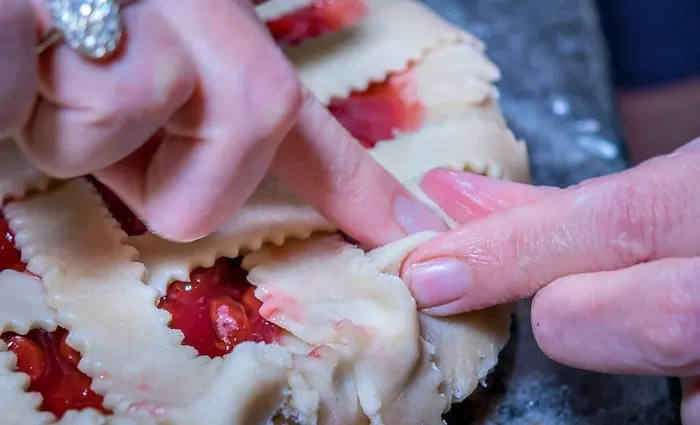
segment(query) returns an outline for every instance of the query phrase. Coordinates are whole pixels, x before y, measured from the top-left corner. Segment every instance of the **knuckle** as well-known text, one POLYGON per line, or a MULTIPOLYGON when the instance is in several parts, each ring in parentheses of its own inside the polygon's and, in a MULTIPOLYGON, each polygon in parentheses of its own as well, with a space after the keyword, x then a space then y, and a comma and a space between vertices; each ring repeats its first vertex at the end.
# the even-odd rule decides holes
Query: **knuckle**
POLYGON ((263 99, 269 99, 269 102, 257 103, 263 107, 261 118, 259 122, 259 139, 265 139, 277 133, 281 130, 285 130, 295 122, 307 98, 306 93, 292 65, 285 60, 277 63, 269 73, 267 78, 262 93, 256 93, 255 96, 260 96, 264 93, 263 99))
POLYGON ((647 331, 646 339, 648 344, 648 352, 646 356, 649 362, 657 368, 661 370, 680 370, 688 367, 696 363, 697 359, 696 353, 691 348, 693 341, 697 341, 698 333, 695 329, 698 323, 679 313, 676 313, 671 316, 666 317, 661 323, 650 326, 647 331))
POLYGON ((656 366, 661 369, 679 370, 690 367, 698 363, 697 353, 693 349, 693 345, 700 337, 700 289, 696 283, 700 276, 700 262, 696 259, 668 260, 672 263, 660 268, 656 276, 649 277, 663 285, 669 289, 659 292, 655 302, 655 311, 650 312, 650 319, 646 325, 646 339, 649 345, 648 359, 656 366))
POLYGON ((644 187, 626 182, 618 182, 606 188, 602 205, 608 205, 602 209, 602 213, 593 216, 598 223, 594 223, 596 229, 604 229, 599 235, 598 245, 602 248, 613 248, 599 251, 602 252, 615 252, 613 260, 618 266, 635 264, 649 260, 655 256, 656 250, 657 223, 653 213, 664 207, 654 189, 649 187, 644 187))

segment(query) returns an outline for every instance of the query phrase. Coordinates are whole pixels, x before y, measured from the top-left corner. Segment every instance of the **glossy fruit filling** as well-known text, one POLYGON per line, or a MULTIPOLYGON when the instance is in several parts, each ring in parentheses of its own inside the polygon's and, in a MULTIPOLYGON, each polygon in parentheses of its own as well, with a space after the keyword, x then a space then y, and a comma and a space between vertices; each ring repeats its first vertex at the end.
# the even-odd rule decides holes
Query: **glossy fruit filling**
POLYGON ((81 355, 66 344, 65 339, 67 333, 64 329, 60 328, 53 332, 34 330, 23 336, 10 333, 5 334, 2 339, 8 344, 8 348, 17 355, 17 370, 29 375, 30 379, 29 391, 40 392, 43 398, 41 409, 52 413, 60 418, 68 410, 78 410, 86 408, 93 408, 105 413, 109 412, 102 407, 103 398, 90 389, 91 379, 76 368, 81 355))
POLYGON ((14 239, 15 240, 14 235, 10 229, 8 224, 1 212, 0 214, 0 235, 3 237, 0 240, 0 271, 5 270, 14 270, 20 272, 24 271, 26 267, 24 263, 22 262, 20 252, 15 247, 14 239))
POLYGON ((282 44, 293 45, 308 39, 318 37, 329 32, 341 30, 356 24, 365 16, 368 10, 364 0, 315 0, 309 6, 303 7, 293 12, 274 20, 268 21, 267 26, 275 40, 282 44))
MULTIPOLYGON (((172 316, 171 327, 184 333, 184 344, 194 347, 200 354, 215 357, 227 354, 238 344, 245 341, 272 343, 278 336, 280 329, 262 318, 258 312, 261 303, 253 296, 254 288, 247 280, 247 272, 241 268, 240 261, 226 258, 219 258, 212 267, 194 269, 190 276, 190 282, 175 282, 169 285, 166 295, 159 301, 159 307, 168 311, 172 316)), ((121 225, 123 230, 131 236, 145 232, 145 226, 122 201, 107 188, 99 183, 94 182, 113 216, 121 225)))
POLYGON ((418 130, 424 122, 425 110, 416 93, 413 71, 409 70, 389 76, 384 82, 371 84, 366 91, 354 92, 346 98, 333 100, 327 108, 345 128, 365 147, 372 148, 378 141, 393 139, 398 132, 408 132, 418 130))
POLYGON ((276 340, 280 332, 280 328, 262 318, 258 313, 261 303, 254 295, 254 287, 246 280, 247 272, 242 269, 238 260, 219 258, 211 268, 198 268, 192 272, 190 282, 175 282, 170 285, 166 295, 161 300, 159 306, 172 314, 171 327, 181 330, 184 335, 184 344, 194 347, 200 354, 215 357, 227 354, 238 344, 246 341, 271 343, 276 340))

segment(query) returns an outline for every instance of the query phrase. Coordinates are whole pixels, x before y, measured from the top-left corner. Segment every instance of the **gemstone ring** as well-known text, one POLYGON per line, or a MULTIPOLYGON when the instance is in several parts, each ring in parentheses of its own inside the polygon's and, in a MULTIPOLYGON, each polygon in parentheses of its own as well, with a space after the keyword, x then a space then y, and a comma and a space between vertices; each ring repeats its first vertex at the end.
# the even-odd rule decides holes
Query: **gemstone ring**
POLYGON ((73 49, 88 59, 104 59, 112 55, 119 47, 123 37, 121 17, 121 7, 125 6, 127 2, 118 0, 46 0, 52 17, 53 28, 41 41, 37 47, 37 54, 41 53, 54 44, 62 40, 73 49))

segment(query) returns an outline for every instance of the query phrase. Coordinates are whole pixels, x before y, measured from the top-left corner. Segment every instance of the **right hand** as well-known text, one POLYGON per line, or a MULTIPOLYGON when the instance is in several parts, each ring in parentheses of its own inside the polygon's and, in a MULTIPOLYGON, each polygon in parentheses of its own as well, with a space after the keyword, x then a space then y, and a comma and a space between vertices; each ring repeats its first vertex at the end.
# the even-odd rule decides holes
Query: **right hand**
POLYGON ((381 245, 420 230, 444 230, 444 224, 388 174, 300 83, 293 68, 256 17, 250 0, 140 0, 123 8, 126 36, 122 51, 106 64, 86 60, 63 43, 36 58, 35 51, 38 35, 48 32, 50 18, 44 0, 0 0, 0 129, 20 136, 16 140, 33 165, 47 174, 63 178, 92 174, 118 194, 154 231, 170 239, 185 241, 199 238, 214 230, 245 202, 268 170, 353 238, 369 246, 381 245), (143 145, 158 128, 166 128, 165 140, 153 150, 143 145))

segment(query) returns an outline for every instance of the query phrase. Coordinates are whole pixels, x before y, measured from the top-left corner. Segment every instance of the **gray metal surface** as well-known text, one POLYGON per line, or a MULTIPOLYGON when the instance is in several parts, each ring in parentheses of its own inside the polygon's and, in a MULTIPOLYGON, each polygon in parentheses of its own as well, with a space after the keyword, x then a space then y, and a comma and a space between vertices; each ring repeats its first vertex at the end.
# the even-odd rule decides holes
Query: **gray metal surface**
MULTIPOLYGON (((589 0, 422 0, 447 19, 469 30, 487 43, 489 56, 501 67, 503 78, 499 85, 503 110, 513 131, 528 142, 534 184, 566 186, 587 178, 617 171, 625 167, 609 83, 604 47, 597 24, 595 10, 589 0)), ((498 371, 491 377, 488 387, 480 390, 469 402, 457 407, 448 417, 449 424, 596 425, 671 425, 678 424, 676 395, 666 378, 609 376, 566 368, 547 359, 537 348, 530 327, 528 303, 520 306, 513 340, 504 353, 498 371)))

